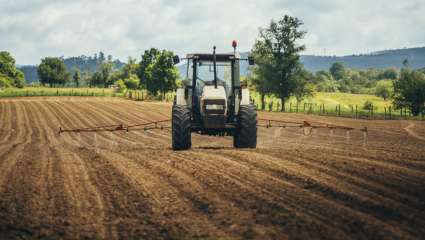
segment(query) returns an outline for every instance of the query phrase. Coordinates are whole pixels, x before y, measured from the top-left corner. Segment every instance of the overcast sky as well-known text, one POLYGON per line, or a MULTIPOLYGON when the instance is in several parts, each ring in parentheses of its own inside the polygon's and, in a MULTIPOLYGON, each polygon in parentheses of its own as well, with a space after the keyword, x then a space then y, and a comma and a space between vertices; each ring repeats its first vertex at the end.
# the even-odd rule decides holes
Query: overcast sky
POLYGON ((326 55, 346 55, 356 53, 364 53, 379 50, 409 47, 425 46, 425 3, 421 0, 358 0, 354 1, 342 0, 231 0, 100 0, 68 0, 64 1, 42 0, 0 0, 0 50, 10 51, 20 64, 38 64, 41 58, 47 56, 67 56, 92 55, 100 50, 124 61, 130 56, 139 58, 143 50, 152 47, 172 50, 180 54, 189 52, 210 51, 213 45, 217 45, 219 51, 231 51, 231 40, 236 39, 239 43, 239 51, 249 51, 258 35, 258 28, 267 26, 271 19, 277 19, 286 14, 298 17, 306 23, 303 27, 308 33, 304 41, 307 47, 305 54, 323 55, 326 50, 326 55))

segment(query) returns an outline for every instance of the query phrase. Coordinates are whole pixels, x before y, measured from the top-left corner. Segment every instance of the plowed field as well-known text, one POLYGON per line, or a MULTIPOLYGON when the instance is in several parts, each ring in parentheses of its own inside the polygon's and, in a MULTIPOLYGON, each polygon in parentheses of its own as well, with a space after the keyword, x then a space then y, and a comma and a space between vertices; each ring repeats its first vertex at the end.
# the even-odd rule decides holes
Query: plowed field
POLYGON ((277 119, 334 123, 358 128, 367 126, 370 131, 366 139, 361 131, 346 132, 318 129, 310 136, 305 136, 302 130, 293 128, 279 129, 259 128, 258 148, 254 150, 237 150, 232 148, 232 138, 192 135, 193 147, 190 151, 173 152, 170 148, 170 130, 151 130, 146 132, 68 133, 58 135, 58 127, 72 128, 121 123, 132 124, 170 118, 171 105, 162 103, 135 102, 109 98, 65 98, 29 98, 0 100, 0 239, 24 238, 67 239, 189 239, 197 238, 264 239, 424 239, 425 232, 425 123, 410 121, 369 121, 274 113, 259 113, 259 117, 277 119))

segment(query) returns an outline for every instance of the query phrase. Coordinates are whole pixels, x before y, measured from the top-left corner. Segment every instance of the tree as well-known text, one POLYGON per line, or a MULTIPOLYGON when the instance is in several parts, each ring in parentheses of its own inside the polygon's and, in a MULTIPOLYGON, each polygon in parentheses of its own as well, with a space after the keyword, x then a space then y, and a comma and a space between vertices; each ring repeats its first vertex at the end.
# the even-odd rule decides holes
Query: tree
POLYGON ((105 62, 100 65, 101 82, 102 82, 104 87, 107 88, 108 86, 109 85, 113 83, 110 80, 110 76, 113 71, 113 66, 112 62, 105 62))
POLYGON ((293 77, 295 78, 297 83, 294 89, 294 93, 293 94, 297 100, 297 102, 301 102, 305 97, 308 97, 313 95, 313 88, 312 84, 309 84, 310 80, 314 78, 314 77, 311 73, 304 69, 302 69, 293 77))
POLYGON ((81 83, 81 74, 79 70, 76 70, 74 73, 73 77, 73 81, 74 81, 76 87, 79 87, 81 83))
POLYGON ((99 58, 98 56, 99 63, 104 63, 106 59, 105 56, 105 55, 101 50, 99 53, 99 58))
POLYGON ((41 63, 38 68, 37 72, 39 76, 40 80, 43 85, 48 84, 52 87, 58 84, 64 85, 68 80, 69 78, 69 74, 64 63, 60 58, 52 57, 47 57, 43 59, 42 59, 41 63))
POLYGON ((343 64, 339 62, 335 62, 331 67, 329 71, 335 80, 340 80, 344 78, 346 74, 346 72, 345 68, 343 64))
POLYGON ((20 88, 24 87, 25 83, 24 76, 23 72, 16 68, 15 63, 15 59, 11 56, 9 52, 4 51, 0 51, 0 87, 16 87, 20 88))
POLYGON ((128 78, 132 75, 137 75, 138 70, 138 66, 139 66, 136 61, 136 59, 129 57, 127 63, 123 68, 122 70, 124 77, 128 78))
POLYGON ((176 82, 178 75, 177 69, 174 67, 173 56, 173 52, 165 50, 160 51, 156 48, 152 48, 145 51, 140 62, 138 67, 137 74, 140 80, 140 87, 148 90, 150 94, 157 95, 155 94, 160 93, 164 96, 167 91, 175 90, 177 86, 176 82))
POLYGON ((147 90, 152 93, 157 93, 157 92, 161 93, 162 97, 164 98, 166 92, 170 91, 174 91, 177 87, 176 81, 178 77, 178 72, 174 65, 173 57, 174 53, 166 50, 162 50, 159 55, 158 55, 154 64, 151 71, 152 76, 151 80, 153 81, 147 83, 147 90))
POLYGON ((394 104, 397 108, 408 107, 415 117, 421 113, 425 113, 425 74, 421 72, 405 68, 402 70, 400 78, 394 81, 394 104))
POLYGON ((139 64, 138 71, 137 69, 137 74, 140 80, 140 87, 142 88, 146 88, 148 82, 152 82, 152 76, 151 71, 154 63, 159 54, 159 50, 155 48, 151 48, 151 49, 145 51, 139 64))
MULTIPOLYGON (((257 68, 262 70, 257 70, 258 78, 268 82, 265 86, 272 86, 271 92, 280 98, 282 102, 281 110, 284 110, 285 102, 289 97, 295 93, 296 89, 305 89, 299 85, 307 84, 305 81, 299 81, 300 78, 296 76, 302 71, 299 53, 305 49, 305 45, 298 45, 297 40, 303 39, 307 32, 298 30, 304 23, 297 18, 286 15, 276 23, 273 19, 267 29, 260 29, 260 35, 255 44, 252 51, 257 58, 257 68)), ((298 95, 303 94, 302 92, 297 92, 298 95)))
POLYGON ((91 77, 89 81, 89 86, 91 87, 100 86, 104 86, 104 80, 101 72, 95 72, 91 77))
POLYGON ((135 75, 130 75, 132 76, 128 76, 130 77, 124 80, 124 85, 125 83, 126 88, 133 90, 134 90, 138 89, 140 81, 138 77, 135 75))
POLYGON ((397 69, 393 68, 388 68, 390 69, 386 69, 380 74, 379 75, 379 79, 387 79, 394 80, 398 78, 398 73, 397 69))
POLYGON ((375 88, 375 95, 379 97, 381 97, 385 100, 388 99, 391 95, 393 91, 392 92, 393 85, 392 87, 392 82, 387 80, 382 80, 378 82, 375 88))
POLYGON ((252 55, 256 61, 256 66, 250 69, 252 73, 248 76, 248 80, 254 87, 256 91, 260 94, 261 104, 261 109, 265 111, 265 97, 272 92, 273 87, 270 79, 274 77, 273 70, 274 70, 272 62, 273 60, 272 55, 265 52, 263 52, 264 48, 263 49, 260 41, 255 44, 258 46, 254 46, 255 51, 252 51, 252 55))

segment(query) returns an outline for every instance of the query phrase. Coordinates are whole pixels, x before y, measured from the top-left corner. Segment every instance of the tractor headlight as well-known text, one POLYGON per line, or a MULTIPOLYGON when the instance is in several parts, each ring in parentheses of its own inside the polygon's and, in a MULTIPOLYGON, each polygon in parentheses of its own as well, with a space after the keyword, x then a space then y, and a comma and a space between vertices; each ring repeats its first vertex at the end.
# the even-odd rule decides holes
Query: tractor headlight
POLYGON ((208 104, 204 107, 206 107, 206 110, 224 110, 224 105, 212 104, 208 104))

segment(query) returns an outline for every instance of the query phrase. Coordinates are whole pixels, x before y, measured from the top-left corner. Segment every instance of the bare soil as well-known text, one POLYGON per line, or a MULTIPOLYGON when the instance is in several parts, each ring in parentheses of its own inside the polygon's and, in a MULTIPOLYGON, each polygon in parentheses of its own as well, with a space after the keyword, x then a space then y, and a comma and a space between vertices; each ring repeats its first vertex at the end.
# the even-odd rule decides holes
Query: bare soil
POLYGON ((193 135, 193 148, 189 151, 173 152, 171 148, 170 130, 157 130, 130 132, 67 134, 58 135, 59 127, 72 128, 122 123, 133 124, 170 118, 171 105, 162 103, 134 102, 110 98, 21 98, 0 100, 0 239, 192 239, 196 238, 227 239, 425 239, 425 123, 412 121, 371 121, 292 114, 259 113, 260 118, 331 123, 359 128, 366 126, 369 130, 366 139, 363 132, 321 129, 314 130, 311 136, 305 136, 300 128, 259 128, 258 149, 252 150, 239 150, 232 148, 232 138, 193 135))

